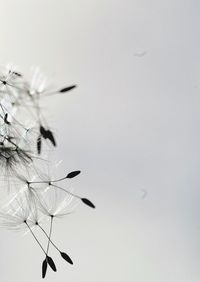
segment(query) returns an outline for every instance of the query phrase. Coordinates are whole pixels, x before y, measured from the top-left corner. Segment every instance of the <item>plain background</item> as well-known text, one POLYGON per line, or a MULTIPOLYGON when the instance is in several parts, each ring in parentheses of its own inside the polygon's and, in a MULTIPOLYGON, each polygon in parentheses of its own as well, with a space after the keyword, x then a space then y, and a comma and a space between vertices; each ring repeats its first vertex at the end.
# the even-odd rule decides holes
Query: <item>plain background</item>
MULTIPOLYGON (((45 108, 52 126, 55 130, 59 146, 55 154, 57 160, 62 160, 60 175, 72 169, 82 169, 82 175, 73 183, 76 192, 93 200, 97 207, 95 211, 80 205, 75 213, 55 225, 53 237, 60 247, 71 255, 75 263, 73 267, 69 266, 55 254, 58 269, 58 273, 48 272, 46 281, 73 282, 198 282, 200 278, 200 244, 199 193, 200 141, 199 127, 200 121, 200 62, 199 1, 193 0, 139 0, 89 0, 83 1, 23 0, 9 1, 0 1, 0 60, 2 64, 11 62, 25 69, 37 64, 50 78, 55 85, 62 86, 76 83, 79 87, 68 95, 61 97, 53 97, 48 100, 45 108)), ((0 236, 0 264, 1 282, 30 282, 41 281, 41 265, 44 256, 31 237, 1 229, 0 236)))

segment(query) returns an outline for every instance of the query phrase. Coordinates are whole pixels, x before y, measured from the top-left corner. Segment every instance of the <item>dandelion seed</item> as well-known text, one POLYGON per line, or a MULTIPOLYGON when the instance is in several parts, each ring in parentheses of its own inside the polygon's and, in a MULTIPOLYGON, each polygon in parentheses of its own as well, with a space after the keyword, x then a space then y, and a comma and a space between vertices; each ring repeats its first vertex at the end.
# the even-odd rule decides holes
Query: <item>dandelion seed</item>
POLYGON ((35 184, 49 183, 48 184, 59 182, 68 179, 66 178, 70 179, 75 177, 81 173, 81 171, 79 170, 75 171, 73 171, 69 173, 64 177, 57 179, 51 179, 51 178, 47 176, 47 179, 46 180, 38 181, 33 181, 30 183, 35 184))
POLYGON ((52 193, 52 188, 51 191, 48 191, 48 190, 43 193, 42 196, 38 197, 38 204, 41 211, 46 215, 50 217, 50 227, 49 236, 45 231, 40 225, 37 218, 37 216, 35 220, 32 220, 32 223, 36 224, 35 225, 40 227, 40 228, 45 234, 48 239, 48 243, 46 251, 46 257, 44 261, 43 260, 42 269, 43 277, 45 277, 47 269, 46 263, 47 265, 48 263, 55 272, 56 270, 56 268, 54 268, 54 265, 48 255, 50 244, 50 243, 54 245, 59 252, 61 253, 60 251, 52 241, 51 238, 53 227, 53 223, 54 217, 57 217, 61 215, 62 214, 59 214, 61 210, 61 206, 63 202, 63 199, 61 204, 60 199, 59 201, 55 201, 59 199, 56 197, 53 199, 54 201, 54 205, 53 207, 51 201, 54 196, 59 193, 53 194, 52 193), (48 195, 50 201, 47 201, 48 195), (46 260, 47 263, 43 262, 46 260))
POLYGON ((70 179, 75 177, 81 173, 81 171, 72 171, 74 172, 70 172, 66 177, 66 178, 70 178, 70 179))
POLYGON ((44 253, 45 254, 45 258, 46 264, 43 260, 42 267, 42 278, 45 278, 46 273, 47 269, 47 264, 51 267, 54 272, 58 271, 57 270, 54 262, 52 258, 49 256, 48 255, 37 238, 30 227, 29 226, 27 222, 24 222, 27 226, 34 238, 44 253))
POLYGON ((9 125, 10 125, 10 122, 8 120, 8 114, 6 113, 4 118, 4 122, 9 125))
POLYGON ((47 261, 49 265, 52 269, 55 273, 57 270, 55 264, 53 260, 50 256, 47 256, 47 261))
POLYGON ((45 259, 42 264, 42 278, 45 278, 47 269, 47 259, 45 259))
POLYGON ((73 262, 71 258, 66 253, 61 251, 55 244, 52 240, 51 238, 40 224, 38 221, 39 220, 35 220, 34 222, 33 220, 33 224, 34 224, 39 227, 40 230, 42 231, 49 241, 60 254, 62 258, 68 262, 69 264, 73 264, 73 262))
POLYGON ((75 88, 76 86, 77 88, 77 85, 73 85, 71 86, 70 86, 63 88, 59 90, 60 93, 64 93, 69 91, 75 88))
POLYGON ((18 72, 14 71, 13 70, 13 74, 17 76, 18 77, 22 77, 22 74, 18 72))
MULTIPOLYGON (((21 196, 16 198, 12 201, 12 205, 9 205, 8 210, 7 212, 1 212, 0 214, 1 226, 7 227, 9 229, 28 229, 36 242, 45 255, 46 260, 48 265, 52 268, 53 271, 56 271, 56 267, 54 262, 53 260, 48 254, 43 247, 34 233, 32 229, 31 225, 33 226, 32 222, 30 219, 32 215, 33 211, 30 207, 26 194, 22 191, 21 196)), ((43 274, 45 274, 46 273, 45 268, 45 262, 43 265, 43 274)))
POLYGON ((65 253, 64 252, 60 252, 61 255, 63 259, 67 261, 69 264, 73 264, 73 262, 69 256, 65 253))
MULTIPOLYGON (((42 213, 50 218, 50 228, 49 235, 40 224, 37 218, 36 219, 32 219, 32 224, 34 224, 40 228, 47 238, 48 239, 48 243, 46 253, 48 255, 50 244, 51 243, 58 251, 63 259, 67 261, 69 264, 73 264, 73 262, 69 256, 64 252, 63 252, 55 245, 51 239, 53 227, 53 222, 55 217, 62 217, 70 213, 69 207, 72 200, 72 197, 68 197, 63 199, 63 192, 59 191, 55 189, 47 189, 38 199, 39 208, 42 213)), ((43 265, 45 266, 45 264, 43 261, 43 265)))
POLYGON ((56 145, 56 144, 53 134, 49 129, 47 130, 42 126, 40 126, 40 130, 41 136, 45 139, 49 139, 52 143, 55 147, 56 145))
POLYGON ((92 208, 95 208, 95 205, 89 200, 85 198, 81 198, 82 202, 92 208))
POLYGON ((84 204, 92 208, 95 208, 95 205, 88 199, 80 197, 80 196, 73 193, 72 192, 65 189, 59 186, 54 184, 54 183, 59 182, 65 179, 69 178, 69 179, 73 178, 79 174, 80 174, 80 171, 74 171, 72 172, 71 172, 64 177, 56 180, 40 181, 35 181, 31 182, 32 184, 47 183, 51 188, 51 186, 60 190, 76 198, 81 200, 84 204))
POLYGON ((42 140, 41 142, 41 137, 40 135, 37 139, 37 151, 39 155, 41 152, 42 140))

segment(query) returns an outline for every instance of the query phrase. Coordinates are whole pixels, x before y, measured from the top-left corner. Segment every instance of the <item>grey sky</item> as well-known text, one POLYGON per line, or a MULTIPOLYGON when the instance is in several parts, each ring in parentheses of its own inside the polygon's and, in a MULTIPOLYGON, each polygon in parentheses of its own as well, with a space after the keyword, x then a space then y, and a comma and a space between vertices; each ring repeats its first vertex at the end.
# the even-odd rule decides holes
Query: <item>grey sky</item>
MULTIPOLYGON (((199 128, 200 120, 200 56, 199 17, 200 5, 198 1, 180 1, 176 0, 160 1, 134 0, 68 1, 1 0, 0 29, 1 38, 0 45, 1 63, 12 62, 26 69, 31 65, 38 65, 58 85, 76 83, 80 86, 68 96, 51 98, 46 106, 60 145, 56 153, 56 159, 63 160, 60 175, 67 169, 82 169, 82 174, 75 184, 76 190, 96 203, 97 209, 92 211, 80 206, 74 215, 57 224, 54 233, 54 237, 64 249, 69 250, 75 261, 74 267, 70 267, 56 257, 59 266, 58 273, 48 273, 47 281, 92 282, 198 282, 200 278, 199 263, 200 259, 199 182, 200 152, 199 148, 200 140, 199 128), (135 54, 146 52, 141 58, 135 54), (144 190, 147 195, 143 200, 144 190)), ((43 257, 40 251, 30 237, 2 230, 0 234, 1 244, 0 264, 2 282, 31 282, 40 281, 40 270, 43 257)))

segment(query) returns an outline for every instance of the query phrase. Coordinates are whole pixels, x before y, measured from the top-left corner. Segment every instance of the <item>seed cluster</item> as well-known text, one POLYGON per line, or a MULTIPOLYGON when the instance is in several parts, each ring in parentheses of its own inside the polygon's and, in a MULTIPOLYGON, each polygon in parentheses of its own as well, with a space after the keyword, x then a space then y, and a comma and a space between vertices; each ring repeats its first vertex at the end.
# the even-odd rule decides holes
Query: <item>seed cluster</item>
POLYGON ((52 164, 46 159, 50 148, 55 148, 57 144, 54 133, 44 117, 43 111, 41 105, 41 101, 52 95, 62 95, 69 92, 77 86, 73 85, 57 89, 53 89, 47 86, 45 77, 36 68, 29 79, 21 72, 10 66, 5 66, 0 72, 0 172, 0 180, 6 196, 6 204, 3 205, 0 212, 0 226, 10 229, 19 230, 26 230, 27 233, 31 234, 43 253, 45 257, 42 263, 42 278, 46 276, 48 266, 55 272, 57 269, 54 261, 49 254, 51 246, 60 253, 61 257, 70 264, 74 264, 69 255, 59 249, 52 239, 53 223, 54 219, 69 215, 77 203, 81 202, 91 208, 95 208, 94 204, 89 200, 74 193, 71 184, 74 178, 80 174, 79 170, 69 172, 63 177, 59 178, 55 178, 45 171, 44 167, 52 164), (42 244, 38 238, 38 232, 41 232, 45 237, 47 241, 47 248, 42 244), (47 232, 44 225, 49 224, 47 232))

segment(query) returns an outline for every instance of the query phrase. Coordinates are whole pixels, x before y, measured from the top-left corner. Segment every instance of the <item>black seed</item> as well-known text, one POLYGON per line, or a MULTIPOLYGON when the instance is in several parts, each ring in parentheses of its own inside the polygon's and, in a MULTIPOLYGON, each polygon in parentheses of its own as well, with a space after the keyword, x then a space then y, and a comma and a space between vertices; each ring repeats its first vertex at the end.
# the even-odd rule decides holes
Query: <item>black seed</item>
POLYGON ((80 199, 82 200, 82 202, 92 208, 95 208, 95 206, 92 202, 85 198, 80 199))
POLYGON ((40 126, 40 132, 42 136, 46 139, 46 129, 42 126, 40 126))
POLYGON ((75 177, 82 172, 78 170, 79 171, 73 171, 69 173, 66 177, 66 178, 70 178, 70 179, 75 177))
POLYGON ((47 269, 47 260, 45 259, 42 264, 42 278, 45 278, 47 269))
POLYGON ((67 261, 68 263, 73 264, 73 262, 69 256, 65 253, 64 252, 60 252, 61 255, 63 259, 67 261))
POLYGON ((10 123, 8 120, 8 114, 6 113, 4 117, 4 122, 9 125, 10 123))
POLYGON ((60 93, 64 93, 69 91, 75 88, 76 86, 77 85, 74 85, 70 86, 63 88, 59 90, 60 93))
POLYGON ((52 131, 48 130, 47 130, 42 126, 40 126, 40 132, 41 136, 45 139, 49 139, 54 146, 56 146, 56 142, 53 134, 52 131))
POLYGON ((14 72, 12 73, 19 77, 23 77, 21 76, 23 75, 18 72, 14 72))
POLYGON ((41 152, 41 148, 42 142, 41 137, 40 135, 37 139, 37 151, 39 155, 41 152))
POLYGON ((47 130, 46 133, 46 139, 49 139, 54 146, 56 146, 56 142, 53 134, 50 130, 47 130))
POLYGON ((48 256, 47 257, 47 261, 49 265, 52 269, 52 270, 56 272, 57 270, 54 262, 52 258, 48 256))

